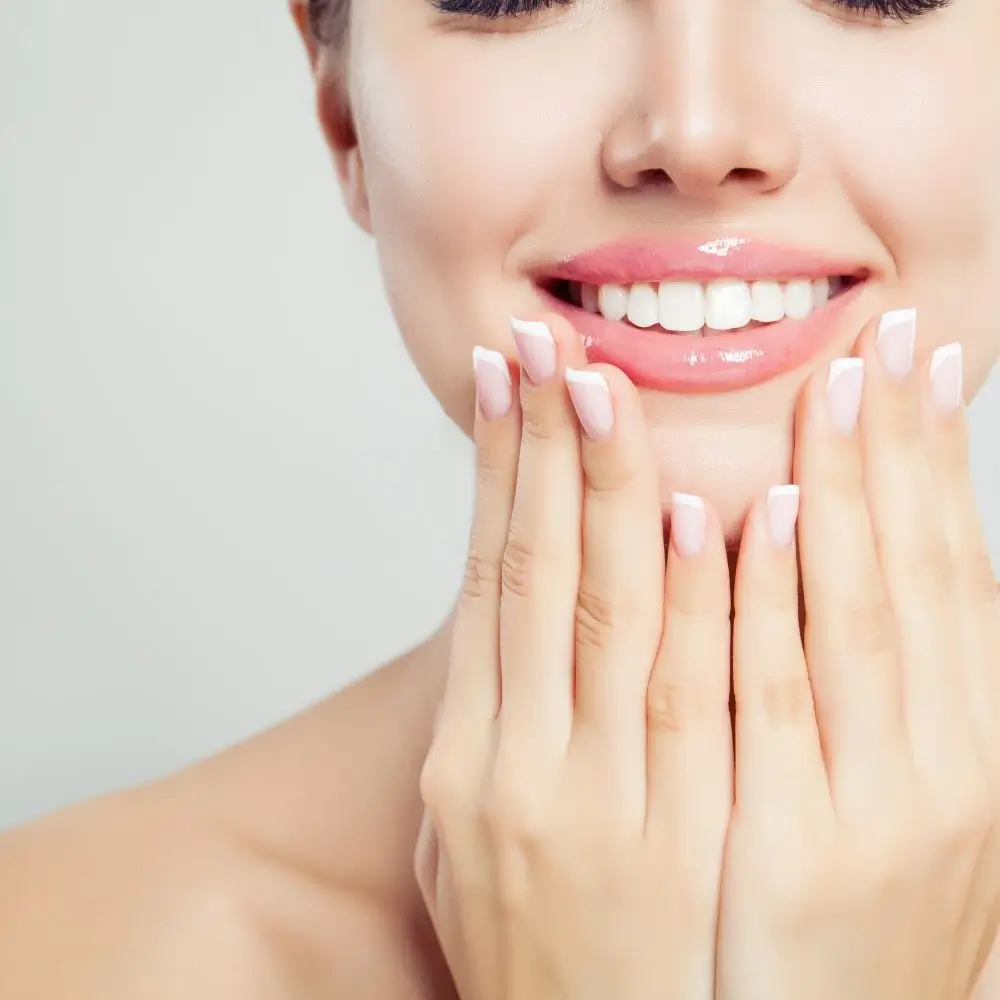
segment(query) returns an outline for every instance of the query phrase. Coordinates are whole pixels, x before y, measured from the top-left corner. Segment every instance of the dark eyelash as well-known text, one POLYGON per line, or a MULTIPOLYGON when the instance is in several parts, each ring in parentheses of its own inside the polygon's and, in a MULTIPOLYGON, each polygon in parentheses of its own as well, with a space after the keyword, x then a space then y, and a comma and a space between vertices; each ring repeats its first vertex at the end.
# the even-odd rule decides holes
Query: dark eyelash
MULTIPOLYGON (((575 0, 434 0, 434 6, 444 13, 461 14, 492 19, 522 16, 553 7, 570 5, 575 0)), ((922 15, 949 6, 952 0, 828 0, 833 5, 848 9, 854 13, 905 22, 922 15)))
POLYGON ((547 8, 570 5, 575 0, 434 0, 434 6, 444 13, 461 14, 493 19, 522 16, 535 13, 547 8))
POLYGON ((853 13, 905 23, 923 15, 949 6, 953 0, 828 0, 832 5, 847 9, 853 13))

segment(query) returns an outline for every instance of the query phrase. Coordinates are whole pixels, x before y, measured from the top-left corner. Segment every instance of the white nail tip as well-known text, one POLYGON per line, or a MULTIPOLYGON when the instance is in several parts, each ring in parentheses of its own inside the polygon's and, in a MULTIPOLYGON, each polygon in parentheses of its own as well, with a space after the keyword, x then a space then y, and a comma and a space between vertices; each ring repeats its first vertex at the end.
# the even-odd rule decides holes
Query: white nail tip
POLYGON ((932 378, 943 364, 952 358, 956 356, 960 358, 962 354, 962 346, 959 342, 938 347, 933 353, 930 368, 930 374, 932 378))
POLYGON ((831 362, 828 373, 827 388, 831 385, 844 373, 850 371, 864 368, 864 358, 845 357, 837 359, 831 362))
POLYGON ((692 507, 700 510, 704 510, 704 502, 702 498, 695 495, 674 492, 672 495, 672 503, 692 507))
POLYGON ((546 324, 540 321, 528 321, 520 320, 515 317, 510 318, 511 327, 514 332, 529 336, 540 337, 552 342, 553 338, 551 332, 546 324))
POLYGON ((489 365, 502 371, 509 384, 511 384, 511 379, 509 367, 505 358, 500 352, 490 350, 480 346, 475 346, 473 352, 473 357, 474 365, 481 363, 489 365))
POLYGON ((576 384, 595 385, 607 390, 608 386, 607 382, 604 376, 597 372, 587 371, 583 371, 567 368, 565 371, 566 380, 576 384))
POLYGON ((903 309, 890 311, 883 314, 880 320, 878 331, 879 338, 888 329, 903 323, 915 322, 917 310, 914 308, 903 309))
POLYGON ((776 486, 769 489, 767 496, 767 501, 770 502, 775 499, 782 497, 799 497, 800 489, 798 485, 790 484, 786 485, 776 486))

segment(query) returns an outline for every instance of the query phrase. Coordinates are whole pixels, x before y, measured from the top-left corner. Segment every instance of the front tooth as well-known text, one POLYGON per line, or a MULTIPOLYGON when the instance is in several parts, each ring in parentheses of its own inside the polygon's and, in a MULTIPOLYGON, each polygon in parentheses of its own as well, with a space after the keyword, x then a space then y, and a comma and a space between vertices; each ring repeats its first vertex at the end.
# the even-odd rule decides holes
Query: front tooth
POLYGON ((812 281, 813 301, 814 308, 818 308, 826 304, 830 297, 831 290, 831 286, 829 278, 822 278, 812 281))
POLYGON ((583 309, 591 313, 596 314, 600 312, 598 301, 598 289, 595 285, 583 284, 581 294, 581 304, 583 309))
POLYGON ((765 323, 781 321, 785 315, 784 294, 779 284, 774 281, 757 281, 750 285, 752 305, 752 320, 765 323))
POLYGON ((600 313, 609 320, 618 321, 624 319, 627 313, 629 295, 626 287, 615 284, 605 284, 600 286, 598 299, 600 313))
POLYGON ((750 289, 746 282, 733 279, 724 279, 710 282, 706 291, 705 320, 707 328, 718 331, 734 330, 746 326, 752 319, 752 303, 750 289))
POLYGON ((705 326, 705 293, 701 284, 696 282, 664 282, 659 285, 658 298, 659 324, 666 330, 678 333, 694 333, 699 331, 705 326))
POLYGON ((798 320, 806 318, 811 314, 813 307, 813 295, 812 282, 808 280, 796 280, 788 283, 785 287, 784 293, 785 313, 787 317, 798 320))
POLYGON ((659 319, 657 290, 650 284, 641 282, 632 285, 628 298, 627 318, 634 325, 641 328, 647 328, 657 324, 659 319))

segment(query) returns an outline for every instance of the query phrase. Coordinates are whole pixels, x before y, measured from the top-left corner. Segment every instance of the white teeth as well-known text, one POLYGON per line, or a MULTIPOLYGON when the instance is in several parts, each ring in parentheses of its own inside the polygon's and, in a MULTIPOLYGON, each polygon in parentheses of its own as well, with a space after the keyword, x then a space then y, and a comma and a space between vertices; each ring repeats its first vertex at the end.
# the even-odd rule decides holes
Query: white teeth
POLYGON ((647 328, 655 325, 659 322, 658 291, 653 285, 646 283, 637 283, 632 285, 628 295, 627 317, 632 324, 641 328, 647 328))
POLYGON ((705 324, 710 330, 723 331, 740 329, 752 320, 752 303, 750 289, 746 282, 734 279, 723 279, 709 283, 706 290, 705 317, 705 324))
POLYGON ((571 300, 589 312, 597 313, 612 321, 628 320, 632 324, 645 330, 654 326, 673 333, 694 334, 739 330, 753 321, 760 323, 775 323, 786 317, 797 320, 805 319, 841 290, 842 278, 798 279, 787 282, 764 280, 749 283, 736 279, 720 279, 704 284, 692 281, 640 282, 632 284, 577 285, 570 290, 571 300))
POLYGON ((600 286, 598 299, 600 313, 608 320, 619 321, 625 318, 628 310, 629 291, 625 286, 613 284, 605 284, 600 286))
POLYGON ((776 322, 781 320, 785 317, 784 294, 779 283, 771 281, 757 281, 750 286, 753 309, 752 318, 759 322, 776 322))
POLYGON ((679 333, 697 333, 705 326, 705 292, 701 284, 696 282, 664 282, 659 285, 658 297, 659 301, 659 324, 666 330, 679 333))
POLYGON ((812 282, 805 280, 798 280, 787 283, 784 290, 785 310, 786 316, 793 319, 804 319, 811 314, 813 307, 813 295, 812 282))

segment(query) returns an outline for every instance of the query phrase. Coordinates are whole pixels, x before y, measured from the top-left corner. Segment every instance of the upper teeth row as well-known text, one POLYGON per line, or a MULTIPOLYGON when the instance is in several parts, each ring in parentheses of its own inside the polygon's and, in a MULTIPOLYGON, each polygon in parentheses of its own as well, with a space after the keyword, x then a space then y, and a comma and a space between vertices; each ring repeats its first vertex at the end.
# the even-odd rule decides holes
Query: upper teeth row
POLYGON ((738 330, 753 321, 766 323, 779 321, 785 318, 803 319, 829 299, 839 285, 839 278, 823 278, 813 281, 805 279, 782 282, 765 280, 749 283, 735 279, 720 279, 704 285, 696 282, 637 283, 627 286, 614 284, 580 286, 580 306, 613 321, 627 320, 635 326, 647 328, 657 325, 672 333, 698 333, 704 328, 716 331, 738 330))

